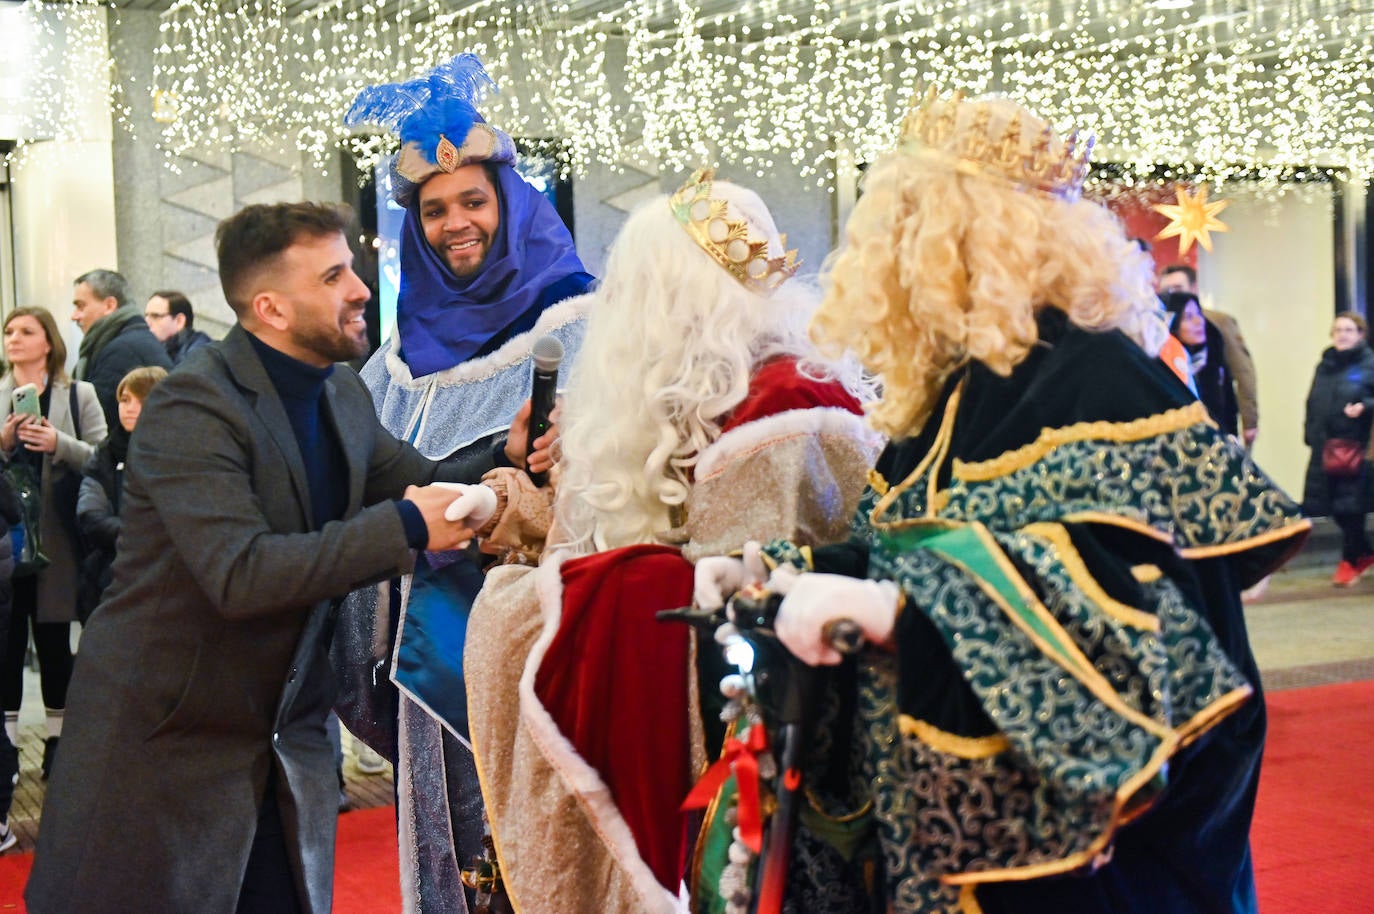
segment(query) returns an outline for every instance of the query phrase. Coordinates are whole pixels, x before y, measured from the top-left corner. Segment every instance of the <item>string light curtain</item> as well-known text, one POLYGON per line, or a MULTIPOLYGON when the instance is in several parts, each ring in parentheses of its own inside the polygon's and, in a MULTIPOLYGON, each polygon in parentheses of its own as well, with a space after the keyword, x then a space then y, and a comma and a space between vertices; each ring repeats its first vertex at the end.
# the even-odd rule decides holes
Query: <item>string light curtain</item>
POLYGON ((515 135, 557 137, 568 169, 632 161, 679 170, 717 159, 723 151, 759 173, 786 167, 823 186, 832 184, 837 154, 864 160, 891 146, 906 103, 919 83, 932 82, 969 93, 1008 92, 1059 124, 1093 130, 1104 143, 1097 158, 1120 163, 1115 180, 1157 180, 1165 169, 1220 186, 1241 175, 1276 185, 1307 169, 1345 170, 1362 181, 1374 170, 1374 3, 1289 0, 1137 0, 1133 2, 1022 0, 753 0, 744 3, 628 0, 478 0, 178 0, 163 12, 154 83, 163 115, 161 143, 170 154, 215 145, 231 151, 255 144, 296 147, 323 168, 343 141, 364 164, 384 151, 384 139, 347 137, 340 116, 362 85, 406 79, 461 50, 479 54, 502 89, 485 106, 492 120, 515 135))
POLYGON ((105 8, 90 2, 58 3, 28 2, 18 9, 19 15, 7 17, 5 33, 0 39, 0 72, 15 86, 13 93, 4 93, 16 99, 15 109, 4 112, 17 122, 19 134, 5 138, 20 140, 19 146, 6 157, 11 161, 20 155, 25 143, 37 140, 82 140, 90 134, 89 112, 109 107, 117 119, 128 121, 119 85, 114 81, 105 8))

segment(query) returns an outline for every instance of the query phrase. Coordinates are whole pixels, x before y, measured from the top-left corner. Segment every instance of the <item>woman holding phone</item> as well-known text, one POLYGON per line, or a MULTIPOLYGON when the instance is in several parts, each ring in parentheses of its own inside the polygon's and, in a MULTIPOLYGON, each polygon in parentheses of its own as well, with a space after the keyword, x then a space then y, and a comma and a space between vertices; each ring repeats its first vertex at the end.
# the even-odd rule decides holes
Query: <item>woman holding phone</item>
POLYGON ((41 687, 46 713, 47 734, 42 769, 46 779, 56 752, 71 672, 70 624, 76 617, 77 558, 72 533, 76 517, 63 518, 53 490, 80 478, 81 468, 107 433, 106 422, 94 388, 87 382, 71 382, 65 373, 66 348, 52 314, 44 308, 24 307, 10 312, 3 325, 4 350, 9 369, 0 380, 0 409, 5 417, 0 427, 0 459, 6 463, 27 461, 41 478, 42 510, 39 527, 49 565, 37 573, 14 578, 13 608, 0 662, 0 697, 3 701, 6 730, 12 742, 18 744, 17 722, 23 695, 23 661, 31 628, 38 657, 41 687), (37 398, 36 416, 31 403, 37 398))
POLYGON ((1317 366, 1307 401, 1303 442, 1313 449, 1304 484, 1303 511, 1310 516, 1330 516, 1342 533, 1342 557, 1331 580, 1334 586, 1351 587, 1374 566, 1374 551, 1366 532, 1366 516, 1374 505, 1374 470, 1367 456, 1374 419, 1374 353, 1366 340, 1368 325, 1363 315, 1347 311, 1336 315, 1331 330, 1332 347, 1325 349, 1317 366))

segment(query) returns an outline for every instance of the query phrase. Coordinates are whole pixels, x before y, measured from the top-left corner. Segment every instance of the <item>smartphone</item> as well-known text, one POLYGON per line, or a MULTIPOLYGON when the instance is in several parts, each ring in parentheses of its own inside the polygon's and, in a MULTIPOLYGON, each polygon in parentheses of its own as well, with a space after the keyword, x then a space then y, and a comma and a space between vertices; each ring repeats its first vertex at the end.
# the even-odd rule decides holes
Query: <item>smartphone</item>
POLYGON ((36 419, 41 418, 40 402, 38 390, 34 384, 25 384, 15 389, 12 396, 13 406, 13 411, 18 414, 28 414, 36 419))

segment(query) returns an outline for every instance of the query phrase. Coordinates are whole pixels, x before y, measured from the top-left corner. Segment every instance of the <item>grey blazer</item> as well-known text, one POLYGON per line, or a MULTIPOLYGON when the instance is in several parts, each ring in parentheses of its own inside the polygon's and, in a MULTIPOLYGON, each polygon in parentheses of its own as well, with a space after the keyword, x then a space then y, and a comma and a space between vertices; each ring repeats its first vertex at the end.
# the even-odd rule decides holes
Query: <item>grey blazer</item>
POLYGON ((25 898, 34 914, 113 911, 233 913, 270 770, 275 766, 278 801, 302 906, 312 914, 326 914, 330 908, 338 782, 324 724, 335 690, 327 656, 337 598, 362 585, 409 571, 414 560, 395 504, 407 484, 430 482, 438 466, 381 429, 367 391, 355 373, 340 365, 325 384, 325 410, 346 455, 349 484, 345 518, 312 531, 307 476, 287 415, 245 331, 236 326, 223 341, 196 352, 150 394, 131 443, 125 476, 123 528, 111 586, 83 636, 72 682, 59 759, 47 789, 41 838, 25 898))
MULTIPOLYGON (((37 574, 37 620, 42 623, 75 621, 76 617, 76 589, 78 570, 75 549, 68 531, 74 529, 75 518, 64 519, 59 516, 51 496, 52 483, 58 478, 72 473, 79 479, 85 462, 107 435, 106 419, 93 386, 85 381, 71 382, 55 379, 50 382, 51 389, 47 419, 59 432, 55 453, 44 456, 42 489, 41 544, 50 564, 37 574), (70 385, 76 384, 80 418, 81 438, 75 437, 76 426, 70 414, 70 385)), ((12 412, 12 395, 15 385, 13 373, 7 373, 0 381, 0 422, 12 412)), ((0 459, 7 463, 12 455, 0 452, 0 459)))

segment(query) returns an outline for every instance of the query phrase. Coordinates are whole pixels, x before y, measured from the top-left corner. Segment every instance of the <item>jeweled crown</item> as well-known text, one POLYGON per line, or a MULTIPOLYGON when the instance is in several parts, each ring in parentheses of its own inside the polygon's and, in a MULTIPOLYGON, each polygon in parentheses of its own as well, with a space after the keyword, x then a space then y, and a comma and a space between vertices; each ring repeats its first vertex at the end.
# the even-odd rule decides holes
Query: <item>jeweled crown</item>
MULTIPOLYGON (((750 237, 749 221, 730 219, 727 201, 710 197, 715 170, 707 168, 696 171, 682 187, 670 197, 669 204, 675 216, 701 248, 741 283, 758 294, 769 295, 784 281, 795 274, 800 265, 795 248, 775 257, 769 257, 769 238, 750 237)), ((779 234, 778 243, 781 248, 786 248, 786 234, 779 234)))
POLYGON ((933 86, 923 93, 917 90, 903 124, 898 148, 912 154, 933 156, 950 161, 960 172, 998 178, 1024 189, 1034 190, 1071 202, 1080 198, 1095 139, 1092 134, 1075 130, 1059 143, 1048 125, 1034 135, 1023 137, 1020 114, 1010 117, 999 135, 990 129, 994 106, 986 100, 966 102, 972 107, 971 118, 965 126, 956 123, 965 98, 959 90, 947 101, 940 100, 938 87, 933 86))

